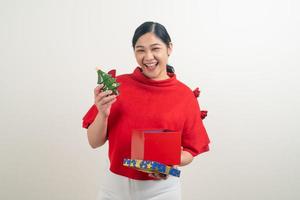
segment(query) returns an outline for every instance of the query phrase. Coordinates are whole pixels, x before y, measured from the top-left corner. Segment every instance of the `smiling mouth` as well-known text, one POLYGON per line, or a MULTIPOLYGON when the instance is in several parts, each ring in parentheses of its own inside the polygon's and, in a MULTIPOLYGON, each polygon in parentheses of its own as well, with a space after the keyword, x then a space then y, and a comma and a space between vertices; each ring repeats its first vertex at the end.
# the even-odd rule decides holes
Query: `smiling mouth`
POLYGON ((144 65, 147 69, 152 70, 156 68, 158 64, 158 62, 154 63, 150 63, 146 64, 144 62, 144 65))

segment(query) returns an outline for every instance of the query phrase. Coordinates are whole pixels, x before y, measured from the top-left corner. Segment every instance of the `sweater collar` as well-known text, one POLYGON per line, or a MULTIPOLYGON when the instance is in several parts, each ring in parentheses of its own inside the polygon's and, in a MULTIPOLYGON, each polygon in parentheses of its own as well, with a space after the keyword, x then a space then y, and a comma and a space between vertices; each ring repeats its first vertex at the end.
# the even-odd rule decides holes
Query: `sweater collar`
POLYGON ((140 67, 136 67, 132 74, 131 75, 132 78, 137 81, 145 84, 150 85, 162 87, 167 86, 171 86, 177 83, 176 74, 174 73, 167 73, 170 78, 163 80, 153 80, 147 77, 142 73, 142 69, 140 67))

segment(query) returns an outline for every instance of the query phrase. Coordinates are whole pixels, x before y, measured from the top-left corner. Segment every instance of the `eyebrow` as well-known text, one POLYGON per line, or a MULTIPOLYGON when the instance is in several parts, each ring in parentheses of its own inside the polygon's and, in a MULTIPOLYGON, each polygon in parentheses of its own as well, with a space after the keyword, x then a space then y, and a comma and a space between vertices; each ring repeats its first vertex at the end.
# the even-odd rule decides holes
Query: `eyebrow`
MULTIPOLYGON (((153 43, 155 44, 151 44, 150 47, 156 46, 157 45, 161 46, 161 44, 157 43, 153 43)), ((144 46, 139 45, 137 46, 135 47, 137 48, 144 48, 144 46)))

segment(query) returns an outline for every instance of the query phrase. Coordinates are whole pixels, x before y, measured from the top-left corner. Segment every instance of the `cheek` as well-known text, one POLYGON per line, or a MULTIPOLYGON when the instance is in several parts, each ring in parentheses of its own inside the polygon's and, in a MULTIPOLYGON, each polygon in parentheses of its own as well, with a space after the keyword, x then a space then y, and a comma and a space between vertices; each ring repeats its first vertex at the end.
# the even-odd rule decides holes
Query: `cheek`
POLYGON ((154 57, 161 62, 166 63, 167 63, 168 56, 160 53, 161 54, 155 54, 154 57))
POLYGON ((136 57, 137 62, 141 62, 143 57, 141 54, 135 54, 135 59, 136 57))

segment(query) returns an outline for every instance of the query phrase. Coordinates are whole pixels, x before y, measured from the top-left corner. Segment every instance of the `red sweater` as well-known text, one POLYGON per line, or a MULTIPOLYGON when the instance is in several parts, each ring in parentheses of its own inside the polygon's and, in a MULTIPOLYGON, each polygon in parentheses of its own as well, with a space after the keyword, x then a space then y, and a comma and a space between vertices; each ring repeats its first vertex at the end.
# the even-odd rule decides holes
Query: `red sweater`
MULTIPOLYGON (((187 151, 194 156, 209 150, 209 139, 202 122, 199 104, 192 90, 176 79, 176 75, 169 73, 170 78, 165 80, 158 81, 152 80, 143 75, 140 68, 138 66, 132 74, 125 74, 116 77, 117 82, 121 83, 119 88, 120 94, 117 98, 117 101, 112 105, 110 114, 108 120, 108 125, 107 129, 108 133, 109 148, 110 170, 115 173, 121 175, 134 179, 141 180, 147 180, 152 179, 145 173, 123 166, 123 158, 130 158, 131 146, 131 133, 133 129, 168 129, 181 131, 182 137, 182 146, 184 151, 187 151)), ((86 128, 93 122, 98 112, 97 108, 94 104, 83 118, 83 127, 86 128)))

